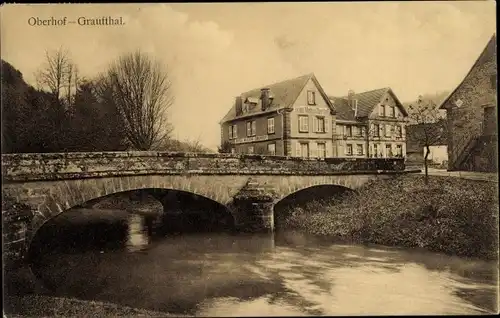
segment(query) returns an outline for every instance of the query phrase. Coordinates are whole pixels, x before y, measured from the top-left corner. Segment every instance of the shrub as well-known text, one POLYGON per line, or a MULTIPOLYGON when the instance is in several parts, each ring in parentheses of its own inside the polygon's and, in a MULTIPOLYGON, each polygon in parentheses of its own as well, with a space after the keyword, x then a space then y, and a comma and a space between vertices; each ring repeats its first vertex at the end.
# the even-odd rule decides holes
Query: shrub
POLYGON ((306 206, 292 209, 284 222, 285 227, 302 230, 317 235, 325 235, 357 242, 410 247, 419 247, 461 256, 472 256, 486 258, 496 258, 498 247, 498 203, 496 186, 491 183, 447 177, 431 177, 428 186, 424 184, 423 176, 401 176, 387 181, 367 184, 356 193, 351 194, 340 200, 332 200, 325 202, 312 202, 306 206))

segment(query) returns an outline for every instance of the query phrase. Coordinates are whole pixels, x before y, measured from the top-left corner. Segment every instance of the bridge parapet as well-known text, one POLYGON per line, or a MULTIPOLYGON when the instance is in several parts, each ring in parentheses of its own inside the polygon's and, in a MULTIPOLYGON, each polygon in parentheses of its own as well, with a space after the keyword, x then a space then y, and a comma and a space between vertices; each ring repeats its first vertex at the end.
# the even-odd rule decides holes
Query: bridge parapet
POLYGON ((186 174, 209 175, 263 175, 308 175, 355 174, 381 172, 399 172, 405 169, 403 158, 335 158, 315 159, 277 156, 195 153, 153 152, 141 152, 56 153, 10 154, 2 155, 2 177, 4 182, 15 181, 53 180, 73 178, 77 179, 131 175, 182 175, 186 174))

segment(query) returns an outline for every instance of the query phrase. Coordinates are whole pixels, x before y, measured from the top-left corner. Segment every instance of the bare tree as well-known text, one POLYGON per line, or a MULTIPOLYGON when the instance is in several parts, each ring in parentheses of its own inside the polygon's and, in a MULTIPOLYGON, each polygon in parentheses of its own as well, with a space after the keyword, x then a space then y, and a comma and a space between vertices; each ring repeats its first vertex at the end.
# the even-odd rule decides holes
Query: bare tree
POLYGON ((442 112, 440 112, 435 103, 431 100, 424 100, 421 95, 414 104, 408 106, 410 123, 414 125, 413 130, 412 137, 421 147, 423 146, 425 150, 424 160, 425 178, 425 184, 428 184, 428 157, 430 153, 430 146, 436 145, 441 140, 445 137, 446 132, 445 127, 445 120, 442 112))
POLYGON ((173 129, 167 120, 167 111, 173 105, 174 97, 168 71, 159 63, 140 51, 136 51, 119 57, 109 68, 106 74, 106 80, 112 91, 114 101, 123 119, 127 138, 132 147, 141 150, 147 150, 154 149, 161 144, 168 138, 173 129))
POLYGON ((65 92, 69 107, 71 103, 71 96, 74 88, 77 83, 72 81, 76 76, 76 68, 74 64, 71 60, 68 51, 61 47, 54 51, 45 51, 46 59, 45 64, 41 69, 37 71, 35 75, 38 86, 43 89, 47 89, 53 96, 56 102, 59 103, 65 92))

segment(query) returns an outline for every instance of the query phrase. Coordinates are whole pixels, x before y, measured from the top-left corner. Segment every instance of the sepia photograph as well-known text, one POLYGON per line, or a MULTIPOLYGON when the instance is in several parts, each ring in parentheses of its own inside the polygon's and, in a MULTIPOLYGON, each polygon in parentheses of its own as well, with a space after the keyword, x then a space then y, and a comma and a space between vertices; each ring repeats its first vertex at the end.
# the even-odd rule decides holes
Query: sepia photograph
POLYGON ((3 317, 194 317, 452 315, 499 315, 499 222, 496 0, 472 1, 207 2, 192 3, 8 4, 0 5, 3 317))

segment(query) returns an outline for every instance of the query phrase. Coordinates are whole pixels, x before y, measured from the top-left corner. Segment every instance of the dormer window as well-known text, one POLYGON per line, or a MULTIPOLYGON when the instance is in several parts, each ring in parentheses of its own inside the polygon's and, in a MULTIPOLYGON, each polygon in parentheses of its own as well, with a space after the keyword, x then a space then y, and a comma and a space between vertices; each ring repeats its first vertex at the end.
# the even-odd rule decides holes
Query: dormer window
POLYGON ((307 94, 308 101, 308 105, 316 105, 315 98, 315 92, 313 91, 308 91, 307 94))
POLYGON ((357 109, 358 101, 359 100, 355 99, 352 101, 352 109, 355 110, 357 109))
POLYGON ((252 104, 256 105, 257 103, 258 105, 259 99, 255 97, 248 97, 245 101, 245 103, 252 104))

